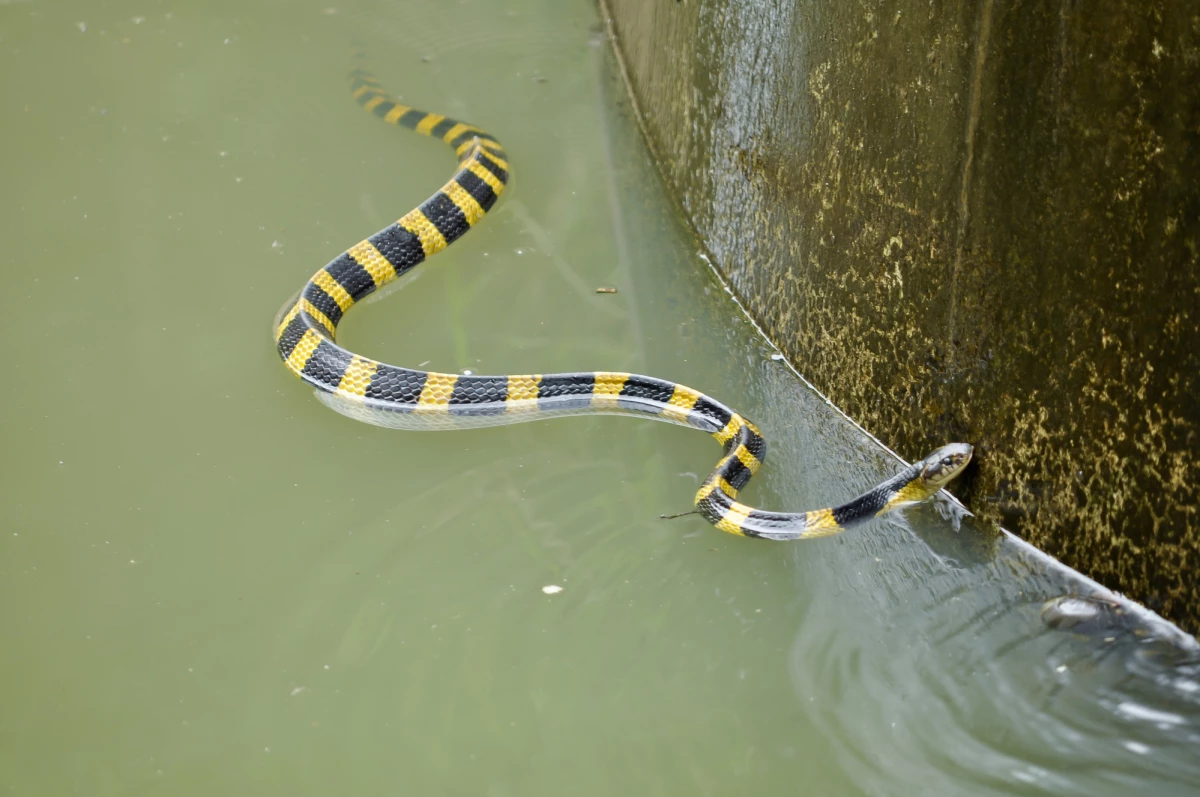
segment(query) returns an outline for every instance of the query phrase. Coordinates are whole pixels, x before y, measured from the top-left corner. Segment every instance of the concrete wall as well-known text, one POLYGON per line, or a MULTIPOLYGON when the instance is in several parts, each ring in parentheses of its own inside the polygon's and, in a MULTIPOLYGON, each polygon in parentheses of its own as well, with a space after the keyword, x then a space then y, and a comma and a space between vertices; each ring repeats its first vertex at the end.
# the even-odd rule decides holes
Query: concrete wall
POLYGON ((1185 0, 1114 0, 1105 4, 887 0, 847 3, 812 0, 603 0, 643 125, 670 188, 724 275, 771 338, 818 388, 873 433, 911 459, 951 439, 977 443, 979 465, 958 491, 976 514, 993 518, 1050 554, 1194 630, 1200 629, 1198 482, 1200 343, 1200 6, 1185 0))

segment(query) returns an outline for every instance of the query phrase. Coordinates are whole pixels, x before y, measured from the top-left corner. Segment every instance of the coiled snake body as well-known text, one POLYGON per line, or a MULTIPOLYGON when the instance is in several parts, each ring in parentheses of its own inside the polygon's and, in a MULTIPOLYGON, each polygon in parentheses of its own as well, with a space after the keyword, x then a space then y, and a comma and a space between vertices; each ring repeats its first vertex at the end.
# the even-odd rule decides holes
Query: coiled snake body
POLYGON ((389 98, 371 73, 359 67, 350 73, 354 98, 367 110, 386 121, 441 140, 453 147, 460 161, 454 176, 437 193, 399 220, 347 250, 315 274, 278 317, 275 334, 278 351, 288 369, 314 388, 325 403, 342 413, 378 425, 412 429, 442 429, 505 424, 569 414, 638 414, 711 432, 726 453, 695 495, 696 510, 719 529, 733 534, 777 540, 791 540, 836 534, 853 524, 931 496, 961 471, 972 455, 971 445, 946 445, 866 493, 841 506, 800 513, 762 511, 736 501, 738 493, 759 469, 765 456, 765 440, 756 425, 718 401, 686 386, 638 374, 602 372, 493 376, 442 374, 388 365, 348 351, 335 342, 336 327, 349 307, 447 246, 480 221, 506 187, 509 161, 496 139, 473 125, 406 107, 389 98))

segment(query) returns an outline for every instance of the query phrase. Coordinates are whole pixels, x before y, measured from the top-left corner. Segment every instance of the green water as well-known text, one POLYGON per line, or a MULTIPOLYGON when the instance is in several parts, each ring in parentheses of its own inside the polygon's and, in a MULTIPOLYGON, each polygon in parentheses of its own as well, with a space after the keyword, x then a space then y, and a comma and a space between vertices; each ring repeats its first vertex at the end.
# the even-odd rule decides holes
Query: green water
POLYGON ((874 794, 1187 794, 1200 785, 1200 670, 1180 647, 1113 632, 1113 641, 1049 631, 1038 622, 1039 602, 1071 587, 1071 580, 939 501, 830 540, 781 546, 731 538, 692 518, 661 522, 658 513, 682 511, 721 450, 703 433, 621 417, 575 418, 468 432, 402 433, 355 423, 324 408, 279 363, 268 336, 272 315, 318 266, 422 201, 449 176, 454 159, 444 146, 379 123, 350 101, 343 73, 350 42, 362 39, 382 80, 409 103, 477 122, 505 142, 514 170, 510 189, 485 222, 393 292, 350 313, 339 337, 349 348, 398 364, 480 373, 629 370, 675 379, 720 397, 760 423, 773 448, 747 499, 773 509, 807 509, 846 499, 893 473, 896 463, 779 363, 717 282, 661 192, 630 115, 595 8, 583 1, 177 3, 0 2, 0 94, 6 114, 0 201, 6 375, 0 393, 0 794, 874 794))

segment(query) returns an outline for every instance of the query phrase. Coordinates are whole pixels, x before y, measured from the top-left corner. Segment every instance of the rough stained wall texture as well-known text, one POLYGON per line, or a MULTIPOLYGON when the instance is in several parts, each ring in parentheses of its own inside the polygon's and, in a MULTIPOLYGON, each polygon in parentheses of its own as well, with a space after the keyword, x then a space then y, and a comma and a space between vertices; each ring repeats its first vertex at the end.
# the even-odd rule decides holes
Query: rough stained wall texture
POLYGON ((963 490, 966 503, 1061 560, 1196 631, 1200 629, 1198 482, 1200 324, 1200 6, 1186 0, 1118 0, 1103 4, 929 0, 603 0, 646 132, 673 193, 725 276, 769 335, 824 393, 876 435, 912 459, 949 439, 978 444, 978 468, 963 490))

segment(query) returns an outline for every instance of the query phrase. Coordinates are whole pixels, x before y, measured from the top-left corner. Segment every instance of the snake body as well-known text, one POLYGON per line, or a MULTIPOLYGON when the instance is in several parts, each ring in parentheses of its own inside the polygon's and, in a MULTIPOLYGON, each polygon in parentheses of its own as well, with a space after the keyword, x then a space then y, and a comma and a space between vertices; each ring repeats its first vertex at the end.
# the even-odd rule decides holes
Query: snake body
POLYGON ((973 449, 964 443, 947 445, 845 505, 806 512, 786 513, 758 510, 736 500, 739 492, 762 465, 767 445, 759 429, 741 414, 692 388, 661 379, 631 373, 599 372, 490 376, 437 373, 388 365, 351 352, 335 343, 337 324, 354 303, 405 273, 465 234, 492 208, 508 182, 509 166, 504 149, 494 137, 470 124, 401 105, 387 95, 371 72, 357 67, 350 72, 353 98, 365 109, 387 122, 439 139, 453 147, 459 160, 454 176, 437 192, 399 220, 352 247, 314 274, 276 320, 276 349, 289 370, 314 388, 323 401, 344 414, 373 424, 408 429, 438 429, 498 425, 571 414, 634 414, 700 429, 714 435, 726 453, 695 494, 695 510, 719 529, 732 534, 776 540, 794 540, 835 534, 854 524, 933 495, 967 465, 973 449))

